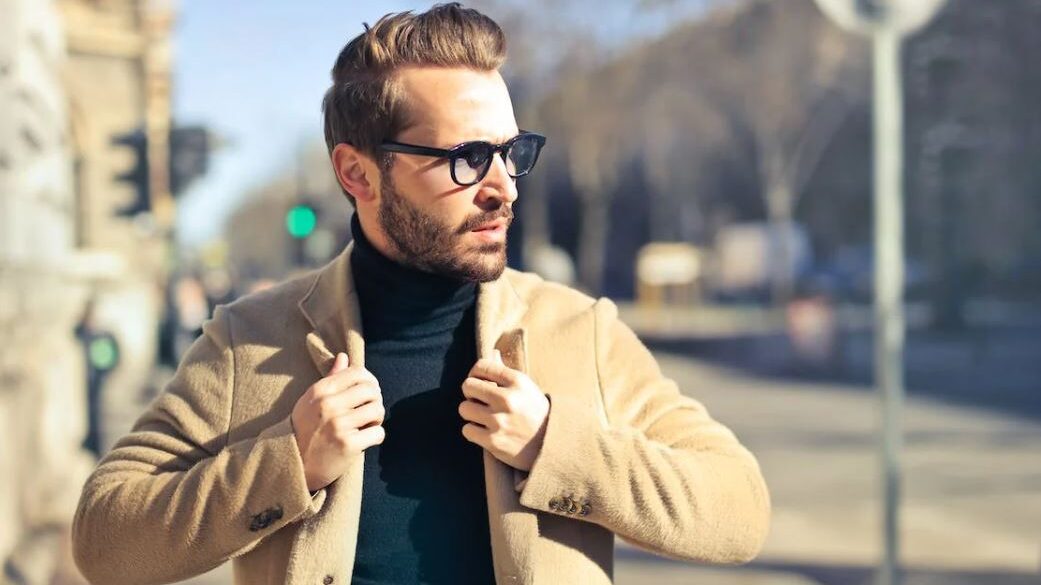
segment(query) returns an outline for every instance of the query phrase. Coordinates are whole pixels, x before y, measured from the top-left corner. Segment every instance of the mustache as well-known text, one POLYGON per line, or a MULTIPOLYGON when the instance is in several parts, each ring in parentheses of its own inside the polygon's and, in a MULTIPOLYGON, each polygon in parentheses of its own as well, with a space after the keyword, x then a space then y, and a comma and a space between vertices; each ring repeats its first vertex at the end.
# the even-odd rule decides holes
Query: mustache
POLYGON ((505 219, 508 227, 514 218, 514 214, 511 208, 505 207, 500 211, 475 217, 466 222, 460 232, 464 234, 475 229, 480 226, 489 222, 495 221, 499 219, 505 219))

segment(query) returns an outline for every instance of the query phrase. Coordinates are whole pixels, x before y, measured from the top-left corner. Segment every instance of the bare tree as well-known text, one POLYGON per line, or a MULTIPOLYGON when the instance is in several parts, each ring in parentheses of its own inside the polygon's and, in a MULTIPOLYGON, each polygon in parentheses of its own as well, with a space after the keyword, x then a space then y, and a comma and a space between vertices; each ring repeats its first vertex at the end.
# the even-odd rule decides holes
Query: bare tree
POLYGON ((825 20, 809 1, 779 3, 759 0, 749 3, 739 25, 744 29, 735 32, 742 42, 740 47, 730 47, 729 55, 719 55, 727 65, 727 74, 720 77, 718 86, 706 88, 723 107, 731 109, 730 119, 745 128, 738 130, 751 138, 755 163, 768 219, 782 235, 779 241, 780 278, 774 282, 773 298, 776 303, 784 304, 793 292, 792 257, 785 234, 793 223, 796 208, 825 151, 849 114, 866 103, 868 78, 865 46, 861 42, 840 31, 825 20))

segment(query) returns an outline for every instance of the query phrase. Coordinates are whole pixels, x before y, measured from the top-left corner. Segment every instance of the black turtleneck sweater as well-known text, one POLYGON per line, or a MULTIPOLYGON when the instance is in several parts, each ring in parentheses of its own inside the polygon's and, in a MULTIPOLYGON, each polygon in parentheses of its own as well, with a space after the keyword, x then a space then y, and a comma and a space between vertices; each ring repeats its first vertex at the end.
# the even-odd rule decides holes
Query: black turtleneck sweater
POLYGON ((425 272, 392 261, 376 249, 364 235, 356 214, 350 222, 355 245, 351 258, 352 273, 359 298, 365 350, 365 366, 380 381, 385 409, 385 442, 365 450, 363 490, 353 583, 361 585, 442 584, 494 584, 481 447, 468 442, 460 433, 464 422, 457 410, 464 397, 460 386, 476 360, 475 323, 476 284, 425 272))

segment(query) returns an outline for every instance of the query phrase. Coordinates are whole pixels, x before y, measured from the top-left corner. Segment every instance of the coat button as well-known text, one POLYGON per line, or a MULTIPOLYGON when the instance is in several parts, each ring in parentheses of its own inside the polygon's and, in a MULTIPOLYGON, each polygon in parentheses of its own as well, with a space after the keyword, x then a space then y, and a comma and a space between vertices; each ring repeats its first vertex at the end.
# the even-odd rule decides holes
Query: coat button
POLYGON ((568 508, 567 512, 570 514, 574 514, 578 509, 576 502, 574 500, 570 500, 569 508, 568 508))
POLYGON ((332 585, 334 582, 334 578, 330 575, 328 575, 324 577, 323 582, 324 585, 332 585))
POLYGON ((251 519, 251 523, 249 527, 249 531, 258 531, 266 528, 276 521, 283 517, 283 510, 280 505, 264 511, 255 515, 251 519))

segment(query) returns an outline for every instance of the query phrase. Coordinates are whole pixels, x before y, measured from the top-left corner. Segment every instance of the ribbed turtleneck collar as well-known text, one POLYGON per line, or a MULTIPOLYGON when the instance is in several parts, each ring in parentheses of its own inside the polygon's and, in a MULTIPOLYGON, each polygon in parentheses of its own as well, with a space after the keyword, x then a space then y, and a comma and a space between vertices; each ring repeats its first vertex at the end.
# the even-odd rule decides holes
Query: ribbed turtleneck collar
POLYGON ((356 212, 350 222, 354 245, 351 261, 354 282, 358 293, 366 336, 415 332, 421 334, 432 333, 430 326, 438 329, 451 326, 475 300, 477 287, 476 283, 427 272, 398 263, 377 250, 364 234, 356 212))

